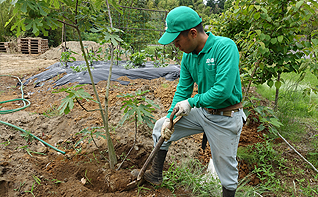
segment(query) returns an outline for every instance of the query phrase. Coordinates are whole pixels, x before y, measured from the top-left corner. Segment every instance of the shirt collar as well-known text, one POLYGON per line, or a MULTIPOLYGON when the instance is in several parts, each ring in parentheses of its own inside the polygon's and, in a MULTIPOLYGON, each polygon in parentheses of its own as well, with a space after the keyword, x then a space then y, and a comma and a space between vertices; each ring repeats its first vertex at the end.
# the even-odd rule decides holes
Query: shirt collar
MULTIPOLYGON (((213 40, 215 36, 210 32, 207 32, 208 38, 202 50, 200 51, 198 55, 200 55, 202 53, 208 53, 211 48, 213 44, 212 40, 213 40)), ((192 53, 194 56, 194 54, 196 55, 193 51, 192 53)))

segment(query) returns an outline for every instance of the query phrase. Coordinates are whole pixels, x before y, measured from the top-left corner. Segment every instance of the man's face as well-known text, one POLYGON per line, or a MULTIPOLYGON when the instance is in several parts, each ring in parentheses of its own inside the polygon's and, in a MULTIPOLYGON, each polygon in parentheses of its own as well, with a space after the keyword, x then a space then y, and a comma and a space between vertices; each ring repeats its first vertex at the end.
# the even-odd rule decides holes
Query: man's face
POLYGON ((196 47, 195 46, 194 41, 193 43, 193 38, 191 37, 192 35, 190 30, 187 35, 188 36, 185 36, 181 34, 173 41, 173 43, 175 46, 175 47, 180 48, 178 49, 186 53, 190 53, 194 51, 196 47))

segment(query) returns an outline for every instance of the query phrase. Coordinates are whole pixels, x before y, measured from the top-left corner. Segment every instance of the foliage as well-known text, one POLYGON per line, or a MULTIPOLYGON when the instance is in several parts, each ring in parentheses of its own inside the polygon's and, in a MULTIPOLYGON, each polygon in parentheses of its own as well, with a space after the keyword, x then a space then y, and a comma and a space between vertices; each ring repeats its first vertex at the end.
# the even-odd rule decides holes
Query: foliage
MULTIPOLYGON (((183 57, 183 52, 177 49, 173 44, 168 44, 170 45, 166 45, 164 49, 164 53, 168 55, 167 57, 175 61, 180 64, 181 63, 182 55, 183 57)), ((160 50, 158 50, 156 51, 160 52, 160 50)))
POLYGON ((224 9, 225 4, 226 0, 207 0, 207 1, 206 5, 212 8, 213 13, 217 13, 215 14, 221 13, 224 9))
POLYGON ((46 155, 44 153, 31 151, 28 147, 28 145, 24 145, 26 146, 18 147, 16 149, 20 148, 24 150, 28 153, 29 156, 33 157, 31 153, 39 154, 42 155, 46 155))
POLYGON ((95 130, 100 129, 104 127, 91 127, 90 129, 86 128, 75 134, 78 135, 82 135, 82 138, 75 144, 75 148, 76 147, 87 138, 89 138, 88 140, 88 144, 92 142, 93 141, 96 147, 99 147, 96 143, 94 139, 94 135, 96 138, 101 137, 105 139, 106 139, 106 136, 101 133, 103 132, 97 131, 95 130))
POLYGON ((220 196, 221 190, 221 185, 218 179, 214 179, 211 175, 205 174, 206 170, 205 169, 206 167, 201 164, 199 160, 192 159, 179 165, 172 163, 167 171, 164 171, 163 182, 160 187, 166 187, 173 192, 174 192, 176 188, 182 187, 186 190, 190 190, 194 196, 220 196))
POLYGON ((313 52, 317 45, 316 41, 308 39, 308 37, 299 35, 301 28, 310 22, 315 17, 318 4, 315 0, 307 4, 305 1, 286 0, 282 1, 276 0, 272 0, 268 3, 262 0, 253 1, 247 0, 242 1, 235 1, 234 6, 229 9, 218 18, 211 21, 212 31, 218 35, 229 37, 235 40, 239 47, 241 59, 241 64, 242 82, 245 87, 250 81, 254 84, 260 84, 267 83, 270 87, 275 86, 278 91, 281 86, 280 74, 286 72, 292 72, 301 73, 305 62, 317 68, 317 63, 309 62, 303 58, 307 54, 313 52))
POLYGON ((276 134, 277 132, 277 128, 278 128, 283 125, 276 116, 274 111, 269 107, 265 106, 261 106, 260 101, 262 100, 253 96, 249 98, 249 101, 244 101, 243 104, 245 111, 246 116, 253 119, 253 121, 262 123, 258 126, 258 131, 261 131, 267 128, 271 133, 276 134), (256 117, 251 115, 252 116, 249 116, 253 110, 254 114, 255 112, 256 117))
POLYGON ((24 191, 26 193, 30 193, 34 196, 32 197, 35 197, 34 193, 33 193, 35 182, 34 182, 30 190, 24 191))
POLYGON ((30 131, 25 131, 27 132, 23 132, 23 133, 19 135, 21 136, 29 143, 33 141, 34 137, 31 133, 30 131))
POLYGON ((144 96, 141 96, 150 91, 148 90, 144 91, 138 90, 133 94, 128 94, 130 93, 118 95, 117 97, 125 98, 126 100, 122 101, 123 105, 120 109, 124 109, 124 114, 125 114, 121 120, 120 119, 119 125, 123 125, 124 122, 132 118, 133 120, 137 121, 138 124, 145 123, 151 128, 152 128, 154 124, 152 123, 156 120, 152 117, 155 117, 150 113, 155 110, 153 107, 159 108, 159 106, 155 104, 144 96))
POLYGON ((140 51, 142 52, 138 52, 131 54, 130 58, 131 64, 132 62, 135 66, 142 67, 140 66, 145 66, 144 64, 147 62, 146 55, 144 52, 145 51, 140 51))
POLYGON ((132 48, 134 52, 139 51, 145 48, 148 43, 157 44, 156 40, 159 38, 159 31, 151 31, 154 29, 163 29, 164 22, 158 22, 158 18, 161 18, 165 15, 160 15, 160 13, 155 12, 151 12, 144 10, 145 4, 140 1, 138 1, 135 6, 140 9, 125 8, 121 8, 125 11, 122 13, 111 11, 114 16, 114 26, 120 28, 125 32, 121 34, 121 37, 124 41, 126 43, 132 48))
POLYGON ((169 63, 168 54, 164 54, 164 53, 160 51, 156 51, 156 59, 152 56, 151 55, 151 60, 154 61, 154 67, 156 68, 161 67, 165 67, 169 65, 169 63))
POLYGON ((82 72, 87 70, 87 68, 85 64, 81 64, 77 66, 70 66, 71 69, 75 72, 82 72))
POLYGON ((10 1, 12 0, 5 0, 3 1, 4 2, 0 1, 0 27, 2 27, 0 30, 0 42, 5 42, 6 40, 7 42, 6 37, 10 37, 14 35, 14 33, 10 31, 12 24, 5 27, 6 22, 12 17, 13 23, 18 18, 14 17, 13 19, 13 10, 7 8, 10 7, 10 1))
POLYGON ((62 66, 64 64, 61 62, 64 62, 66 67, 67 67, 67 63, 70 62, 76 61, 76 58, 71 56, 73 54, 77 54, 77 53, 68 49, 64 50, 66 51, 61 52, 61 55, 60 62, 62 66))
POLYGON ((275 150, 274 150, 272 145, 269 140, 265 140, 267 141, 257 143, 246 147, 239 147, 238 152, 238 157, 243 160, 251 164, 253 164, 254 168, 253 173, 255 173, 262 183, 262 187, 269 188, 277 188, 276 186, 281 184, 276 173, 278 169, 282 173, 283 170, 287 169, 286 164, 286 160, 275 150))
MULTIPOLYGON (((37 36, 41 30, 46 37, 48 34, 48 29, 55 29, 63 24, 72 27, 77 34, 85 60, 87 69, 89 74, 96 99, 99 107, 105 130, 107 141, 110 168, 113 169, 115 164, 117 163, 117 160, 113 144, 109 134, 108 125, 108 103, 105 103, 105 110, 103 110, 95 85, 85 50, 83 44, 81 36, 81 31, 88 29, 95 33, 99 32, 103 37, 103 43, 110 42, 112 61, 113 59, 113 46, 116 46, 121 40, 117 34, 115 33, 121 30, 113 28, 110 11, 110 5, 118 12, 122 13, 115 1, 102 1, 98 0, 90 1, 70 1, 66 0, 60 1, 55 0, 51 1, 25 0, 18 0, 13 2, 12 8, 14 8, 14 16, 21 19, 13 24, 11 30, 16 29, 17 31, 16 35, 19 36, 23 30, 24 31, 32 29, 32 32, 37 36), (109 18, 110 23, 110 27, 106 26, 105 23, 105 18, 109 18)), ((61 111, 68 113, 74 107, 73 99, 76 99, 76 91, 70 91, 68 97, 63 100, 63 103, 60 107, 61 111)), ((113 63, 111 63, 105 97, 107 101, 111 75, 111 71, 113 63)), ((90 99, 83 91, 79 90, 81 98, 90 99)), ((5 24, 7 25, 12 21, 13 17, 5 24)))
POLYGON ((91 100, 92 101, 97 102, 93 100, 93 97, 82 88, 81 88, 77 90, 76 89, 82 86, 84 86, 84 84, 80 85, 75 85, 71 87, 69 87, 58 89, 53 89, 55 90, 51 93, 58 93, 65 92, 70 94, 63 99, 62 98, 62 102, 58 109, 61 115, 63 113, 67 114, 72 110, 74 106, 74 102, 78 99, 82 100, 84 99, 87 101, 91 100))
POLYGON ((279 185, 280 183, 279 179, 277 179, 275 171, 277 170, 273 168, 276 168, 280 170, 286 169, 285 164, 286 160, 279 155, 273 148, 271 144, 267 141, 263 142, 265 143, 257 143, 253 145, 250 148, 250 150, 253 150, 252 153, 257 164, 255 167, 254 171, 260 179, 264 185, 266 187, 273 184, 275 185, 279 185))

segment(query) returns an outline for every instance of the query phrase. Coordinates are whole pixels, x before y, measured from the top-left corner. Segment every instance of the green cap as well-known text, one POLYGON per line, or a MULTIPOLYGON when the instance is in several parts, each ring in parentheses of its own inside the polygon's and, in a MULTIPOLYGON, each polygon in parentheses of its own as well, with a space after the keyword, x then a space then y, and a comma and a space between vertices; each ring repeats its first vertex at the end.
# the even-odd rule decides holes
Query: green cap
POLYGON ((198 14, 192 9, 188 7, 184 6, 180 6, 173 9, 168 13, 166 20, 166 31, 159 40, 158 42, 161 44, 166 45, 170 43, 175 40, 182 31, 191 29, 191 28, 195 27, 202 22, 202 20, 198 14))

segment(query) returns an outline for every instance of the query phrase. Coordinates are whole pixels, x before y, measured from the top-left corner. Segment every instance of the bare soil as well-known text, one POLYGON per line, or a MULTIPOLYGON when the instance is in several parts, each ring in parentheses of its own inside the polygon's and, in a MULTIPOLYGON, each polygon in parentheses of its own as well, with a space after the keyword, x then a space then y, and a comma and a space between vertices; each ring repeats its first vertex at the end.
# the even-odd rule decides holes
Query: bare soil
MULTIPOLYGON (((36 86, 31 83, 23 87, 24 98, 32 102, 30 106, 17 112, 0 115, 0 120, 12 124, 30 132, 53 146, 65 151, 65 155, 53 150, 37 140, 27 141, 21 136, 22 132, 11 127, 0 123, 0 196, 21 196, 25 197, 33 196, 30 191, 36 196, 84 196, 88 197, 107 196, 191 196, 190 192, 180 188, 173 193, 165 188, 157 188, 145 182, 144 187, 149 189, 123 191, 126 185, 135 179, 130 174, 132 169, 141 168, 153 148, 153 141, 151 135, 151 129, 145 125, 138 125, 136 144, 119 170, 113 170, 109 169, 106 139, 100 138, 94 138, 97 146, 92 142, 88 143, 88 138, 75 147, 76 143, 84 137, 78 133, 85 128, 102 126, 102 120, 99 111, 86 112, 77 103, 68 115, 58 115, 57 108, 66 94, 61 93, 57 94, 52 93, 54 82, 58 76, 40 86, 36 86)), ((148 80, 143 79, 131 80, 126 77, 120 79, 130 81, 129 85, 122 85, 117 82, 111 82, 109 102, 109 116, 111 136, 117 156, 118 162, 116 169, 135 142, 135 126, 133 122, 127 122, 122 126, 116 127, 124 113, 121 109, 123 99, 116 96, 122 93, 129 93, 139 90, 150 90, 146 96, 161 107, 153 112, 155 119, 165 116, 173 97, 178 80, 168 81, 163 78, 148 80)), ((55 48, 42 55, 0 54, 0 75, 13 75, 19 77, 22 81, 45 70, 45 68, 60 60, 55 56, 59 48, 55 48)), ((203 164, 207 164, 211 156, 209 146, 204 152, 201 147, 202 134, 186 138, 172 144, 169 150, 165 164, 165 171, 172 162, 180 163, 192 158, 198 158, 203 164)), ((0 85, 0 101, 5 101, 22 97, 19 82, 16 78, 8 76, 1 76, 0 85)), ((243 128, 240 141, 240 146, 246 146, 263 140, 263 133, 257 131, 258 123, 252 121, 243 128)), ((255 167, 240 160, 240 180, 248 175, 255 167)), ((0 110, 16 109, 22 106, 21 100, 2 104, 0 110)), ((106 88, 106 81, 102 81, 95 85, 102 101, 106 88)), ((81 101, 83 106, 89 110, 98 108, 97 103, 81 101)), ((252 176, 249 185, 256 185, 261 182, 256 176, 252 176)), ((84 89, 94 96, 91 85, 85 85, 84 89)), ((68 87, 75 84, 68 84, 62 87, 68 87)))

